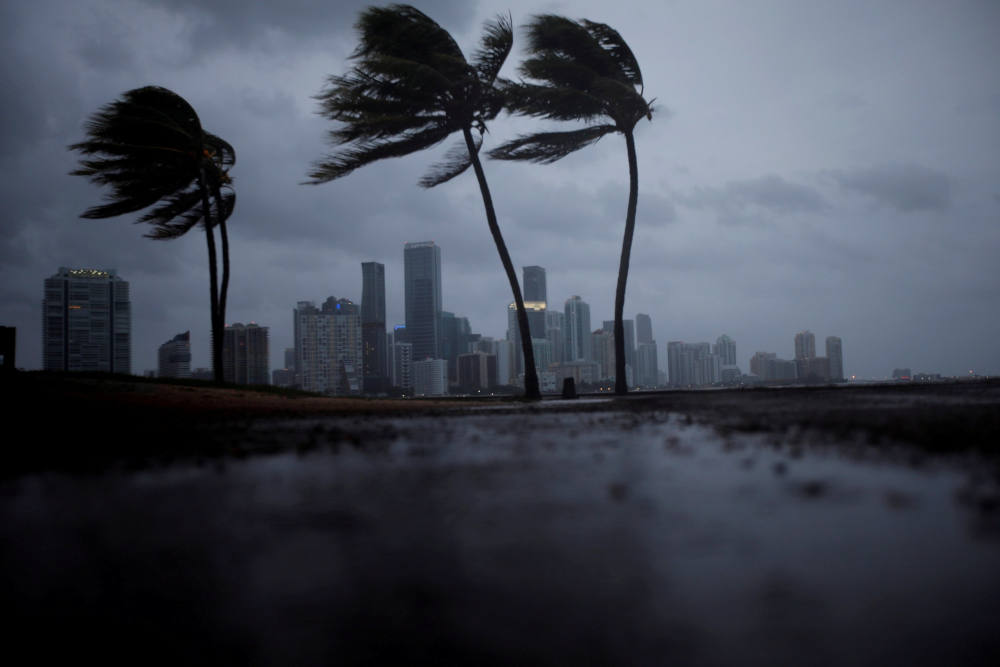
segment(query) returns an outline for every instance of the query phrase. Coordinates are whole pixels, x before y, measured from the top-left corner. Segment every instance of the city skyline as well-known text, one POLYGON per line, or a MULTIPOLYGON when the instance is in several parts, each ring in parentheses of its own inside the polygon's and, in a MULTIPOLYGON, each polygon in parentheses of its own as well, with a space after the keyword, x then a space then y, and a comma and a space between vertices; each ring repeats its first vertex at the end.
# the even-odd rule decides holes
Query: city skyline
MULTIPOLYGON (((641 192, 625 307, 628 318, 641 311, 654 318, 661 356, 667 340, 711 340, 724 331, 738 341, 740 366, 755 349, 786 352, 789 331, 837 332, 846 345, 846 373, 887 378, 895 367, 951 375, 1000 374, 1000 314, 994 306, 1000 278, 993 265, 1000 240, 1000 153, 994 150, 1000 130, 996 3, 847 2, 830 5, 787 1, 639 4, 579 0, 570 15, 608 23, 623 35, 641 65, 647 96, 657 98, 652 119, 635 128, 641 192)), ((234 22, 224 2, 166 3, 149 0, 65 3, 5 3, 1 23, 10 58, 11 121, 0 138, 6 242, 0 250, 0 325, 18 327, 18 366, 42 367, 38 283, 58 266, 116 267, 133 287, 133 370, 156 369, 156 348, 171 335, 190 329, 193 367, 209 366, 209 298, 203 234, 153 243, 130 220, 82 221, 77 216, 100 199, 94 186, 68 174, 77 163, 66 147, 83 139, 86 118, 128 89, 147 84, 168 86, 195 106, 203 123, 231 143, 239 157, 231 173, 239 199, 229 224, 232 270, 226 323, 255 321, 272 328, 272 367, 281 366, 280 350, 292 344, 287 310, 297 299, 337 294, 361 301, 360 261, 383 263, 390 283, 404 275, 399 243, 430 238, 445 249, 442 302, 485 335, 503 336, 510 293, 483 218, 478 187, 471 171, 428 191, 415 185, 421 175, 448 152, 450 144, 399 160, 382 161, 323 188, 301 186, 312 160, 319 159, 329 123, 316 114, 315 98, 329 76, 344 73, 357 38, 352 27, 367 2, 297 3, 292 8, 248 5, 234 22)), ((592 306, 592 323, 611 318, 628 183, 623 141, 613 135, 553 165, 483 163, 514 267, 545 266, 550 302, 578 293, 592 306)), ((540 6, 519 0, 499 8, 485 2, 417 2, 470 53, 479 41, 483 21, 509 8, 515 28, 514 47, 500 76, 514 77, 525 52, 522 26, 540 6)), ((542 125, 502 114, 490 123, 483 151, 542 125)), ((404 323, 402 293, 387 288, 387 326, 404 323)))

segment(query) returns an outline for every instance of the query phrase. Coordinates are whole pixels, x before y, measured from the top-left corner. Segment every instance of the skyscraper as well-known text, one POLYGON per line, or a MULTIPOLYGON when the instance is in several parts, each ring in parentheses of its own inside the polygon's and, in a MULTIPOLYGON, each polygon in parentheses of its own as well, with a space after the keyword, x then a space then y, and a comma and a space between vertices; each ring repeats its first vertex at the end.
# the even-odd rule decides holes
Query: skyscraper
POLYGON ((331 296, 324 303, 320 310, 310 301, 299 301, 294 312, 295 362, 297 383, 303 390, 340 395, 360 393, 362 386, 362 337, 360 308, 347 299, 337 299, 331 296))
POLYGON ((441 287, 441 263, 440 248, 431 241, 408 243, 404 244, 404 276, 406 329, 409 341, 413 347, 413 357, 414 361, 430 358, 440 358, 441 351, 440 320, 442 308, 441 287))
POLYGON ((816 356, 815 349, 815 335, 811 332, 807 330, 797 333, 794 338, 795 346, 795 359, 810 359, 816 356))
POLYGON ((43 366, 45 370, 68 371, 99 371, 119 373, 131 373, 131 308, 128 283, 116 275, 115 270, 75 269, 61 267, 56 274, 45 280, 43 304, 43 366))
POLYGON ((714 353, 720 357, 720 363, 724 366, 736 366, 736 346, 734 340, 727 335, 724 334, 717 339, 715 346, 714 353))
POLYGON ((825 344, 826 348, 826 356, 829 361, 829 365, 830 379, 835 381, 844 380, 843 364, 842 341, 839 337, 831 336, 826 338, 825 344))
POLYGON ((224 328, 223 347, 223 377, 226 382, 238 384, 269 384, 269 330, 254 323, 247 324, 235 323, 224 328))
POLYGON ((386 331, 385 284, 384 264, 374 262, 362 262, 362 275, 363 279, 361 311, 363 348, 362 355, 364 382, 366 391, 373 392, 384 391, 387 387, 388 363, 386 331))
MULTIPOLYGON (((632 369, 634 378, 635 360, 635 325, 633 319, 623 319, 623 327, 625 339, 624 345, 626 360, 626 366, 632 369)), ((614 331, 614 320, 605 320, 603 323, 603 329, 611 333, 613 337, 614 331)))
MULTIPOLYGON (((545 268, 538 266, 528 266, 523 268, 523 287, 524 285, 523 297, 524 301, 543 302, 547 302, 547 292, 545 268)), ((537 337, 533 332, 532 337, 537 337)))
POLYGON ((591 345, 592 332, 590 326, 590 312, 589 305, 578 296, 575 295, 566 300, 564 309, 565 317, 565 338, 566 342, 564 352, 566 361, 592 360, 591 345))
POLYGON ((651 319, 648 314, 638 313, 635 318, 635 324, 636 340, 637 344, 650 343, 654 342, 651 323, 651 319))
POLYGON ((159 347, 158 354, 158 377, 175 378, 191 378, 190 362, 191 358, 190 343, 190 331, 175 335, 176 336, 159 347))

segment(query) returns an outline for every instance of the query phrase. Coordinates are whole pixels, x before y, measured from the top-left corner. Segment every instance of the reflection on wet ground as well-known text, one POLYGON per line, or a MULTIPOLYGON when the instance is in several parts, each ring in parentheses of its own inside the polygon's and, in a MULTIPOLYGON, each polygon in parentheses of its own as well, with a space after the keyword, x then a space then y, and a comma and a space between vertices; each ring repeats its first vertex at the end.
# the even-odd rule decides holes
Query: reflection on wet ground
POLYGON ((143 645, 156 659, 297 664, 324 662, 404 662, 687 664, 987 664, 1000 653, 1000 537, 995 486, 967 460, 898 457, 857 442, 805 430, 730 432, 661 410, 562 411, 517 409, 428 418, 324 418, 254 423, 244 431, 240 447, 250 451, 283 442, 281 454, 223 458, 84 476, 41 474, 5 481, 0 488, 4 595, 19 612, 14 642, 34 642, 33 655, 43 658, 64 652, 125 656, 126 637, 143 645))

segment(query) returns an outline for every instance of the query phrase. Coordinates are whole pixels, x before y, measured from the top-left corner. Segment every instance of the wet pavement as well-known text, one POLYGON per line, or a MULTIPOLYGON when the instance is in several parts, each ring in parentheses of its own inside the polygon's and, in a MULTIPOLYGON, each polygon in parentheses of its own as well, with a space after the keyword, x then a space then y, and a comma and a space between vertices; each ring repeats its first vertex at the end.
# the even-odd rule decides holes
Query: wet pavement
POLYGON ((0 549, 5 599, 16 612, 10 642, 42 660, 91 654, 114 660, 283 664, 416 662, 494 664, 992 664, 1000 654, 1000 515, 995 460, 975 453, 933 454, 873 432, 862 420, 840 430, 753 407, 773 428, 726 419, 724 413, 679 409, 676 398, 477 409, 430 417, 330 417, 246 422, 226 430, 241 455, 113 467, 91 474, 32 473, 0 482, 0 549))

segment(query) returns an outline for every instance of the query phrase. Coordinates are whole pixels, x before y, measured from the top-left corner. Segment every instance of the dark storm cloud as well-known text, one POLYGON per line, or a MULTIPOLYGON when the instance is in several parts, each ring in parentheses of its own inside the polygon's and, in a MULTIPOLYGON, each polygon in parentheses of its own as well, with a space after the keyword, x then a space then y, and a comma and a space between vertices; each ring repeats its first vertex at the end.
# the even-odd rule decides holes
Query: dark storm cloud
MULTIPOLYGON (((270 37, 279 32, 298 40, 305 39, 338 40, 349 36, 361 11, 370 5, 386 4, 360 0, 285 0, 281 2, 247 2, 243 0, 143 0, 152 6, 161 6, 193 18, 192 41, 196 48, 207 51, 226 46, 233 46, 243 49, 251 48, 270 49, 270 37)), ((418 3, 421 10, 443 23, 446 16, 446 28, 459 31, 467 29, 474 14, 476 3, 459 0, 431 0, 418 3)))
POLYGON ((821 212, 830 207, 820 193, 808 186, 792 183, 774 173, 752 179, 730 181, 720 187, 698 187, 689 193, 676 194, 676 198, 682 205, 696 209, 707 209, 715 212, 720 222, 729 224, 759 220, 761 215, 821 212))
POLYGON ((948 209, 952 202, 952 183, 950 177, 945 173, 915 164, 890 164, 881 166, 851 170, 834 170, 830 175, 845 190, 865 195, 882 205, 891 207, 903 213, 909 213, 919 211, 942 211, 948 209))

